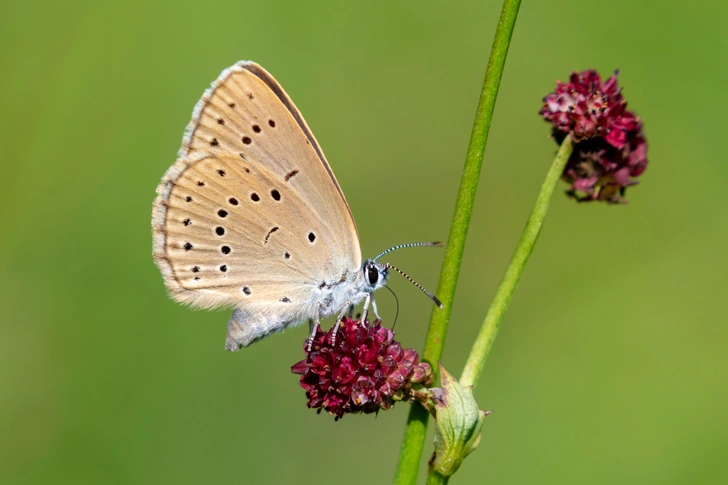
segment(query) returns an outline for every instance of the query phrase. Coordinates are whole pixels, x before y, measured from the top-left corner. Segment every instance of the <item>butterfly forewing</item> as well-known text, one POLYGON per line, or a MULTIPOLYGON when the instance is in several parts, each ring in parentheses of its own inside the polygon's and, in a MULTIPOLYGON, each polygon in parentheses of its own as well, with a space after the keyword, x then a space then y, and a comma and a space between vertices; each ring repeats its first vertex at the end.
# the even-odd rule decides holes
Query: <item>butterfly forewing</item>
POLYGON ((193 118, 186 131, 180 156, 188 156, 197 153, 229 153, 240 157, 242 161, 249 160, 265 165, 270 171, 284 179, 290 187, 297 189, 308 210, 316 212, 324 223, 329 225, 338 238, 335 250, 343 260, 354 266, 362 264, 356 226, 345 198, 322 151, 300 113, 282 88, 269 73, 256 64, 243 61, 224 71, 198 103, 193 114, 193 118))

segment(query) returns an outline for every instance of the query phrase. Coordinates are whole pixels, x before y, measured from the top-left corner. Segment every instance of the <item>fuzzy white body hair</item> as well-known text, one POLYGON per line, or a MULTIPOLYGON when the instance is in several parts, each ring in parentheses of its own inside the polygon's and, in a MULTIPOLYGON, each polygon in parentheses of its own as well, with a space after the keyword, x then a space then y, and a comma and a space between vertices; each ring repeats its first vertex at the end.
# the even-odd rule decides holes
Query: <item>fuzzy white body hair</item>
POLYGON ((236 308, 228 323, 228 331, 226 339, 226 349, 234 351, 247 346, 270 335, 301 324, 310 321, 318 322, 320 318, 336 316, 351 305, 357 305, 369 295, 370 285, 366 284, 361 270, 347 273, 346 277, 333 285, 315 289, 315 298, 290 308, 285 314, 270 311, 270 307, 264 305, 259 308, 251 307, 236 308), (254 326, 250 324, 256 322, 254 326))

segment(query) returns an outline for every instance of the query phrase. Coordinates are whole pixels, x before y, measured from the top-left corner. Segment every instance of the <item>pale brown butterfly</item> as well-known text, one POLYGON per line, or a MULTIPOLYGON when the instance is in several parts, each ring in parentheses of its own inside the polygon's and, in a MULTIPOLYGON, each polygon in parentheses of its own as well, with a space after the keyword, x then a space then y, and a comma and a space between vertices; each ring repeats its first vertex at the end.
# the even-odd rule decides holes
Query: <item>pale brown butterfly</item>
POLYGON ((440 243, 414 243, 393 247, 371 260, 362 261, 356 224, 342 191, 322 151, 299 111, 277 81, 255 62, 242 61, 223 71, 197 104, 185 132, 177 161, 168 169, 158 187, 152 215, 153 257, 174 300, 204 308, 235 307, 228 324, 225 348, 233 351, 303 321, 310 321, 312 336, 321 318, 338 314, 337 324, 350 307, 364 300, 363 322, 370 304, 378 319, 373 292, 386 284, 390 268, 398 271, 441 306, 437 298, 393 266, 375 261, 384 254, 403 247, 440 246, 440 243))

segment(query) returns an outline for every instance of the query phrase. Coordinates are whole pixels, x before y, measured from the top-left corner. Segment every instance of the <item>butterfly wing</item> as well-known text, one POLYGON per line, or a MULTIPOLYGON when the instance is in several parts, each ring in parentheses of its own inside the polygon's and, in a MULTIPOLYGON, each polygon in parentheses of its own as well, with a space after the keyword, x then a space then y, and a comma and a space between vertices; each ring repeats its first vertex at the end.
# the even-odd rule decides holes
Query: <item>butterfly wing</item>
POLYGON ((284 90, 270 74, 257 64, 249 61, 242 61, 224 71, 206 92, 193 111, 193 117, 186 130, 179 156, 188 156, 199 152, 210 153, 230 153, 260 161, 298 190, 303 200, 327 222, 341 239, 337 242, 341 255, 349 257, 351 263, 361 264, 361 254, 355 221, 341 189, 317 141, 300 113, 284 90))
POLYGON ((360 269, 361 256, 355 223, 342 192, 318 144, 290 99, 270 75, 254 63, 242 62, 224 71, 198 103, 186 131, 179 159, 168 171, 158 188, 153 214, 154 256, 172 296, 179 301, 203 307, 233 306, 237 308, 229 325, 234 338, 225 347, 235 350, 287 325, 316 316, 321 285, 339 281, 343 275, 360 269))

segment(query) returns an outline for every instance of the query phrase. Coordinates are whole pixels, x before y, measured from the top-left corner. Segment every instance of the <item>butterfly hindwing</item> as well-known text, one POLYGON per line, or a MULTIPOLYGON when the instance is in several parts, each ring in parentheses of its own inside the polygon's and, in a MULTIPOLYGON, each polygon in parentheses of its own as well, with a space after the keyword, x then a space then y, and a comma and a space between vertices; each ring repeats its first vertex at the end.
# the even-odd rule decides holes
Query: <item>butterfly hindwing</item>
POLYGON ((168 180, 161 191, 159 229, 164 235, 164 246, 154 253, 169 267, 168 286, 178 300, 205 307, 234 304, 271 303, 281 300, 285 303, 292 303, 292 294, 324 280, 341 271, 329 252, 332 245, 323 243, 335 237, 314 213, 305 210, 306 206, 294 189, 287 187, 284 179, 278 179, 261 164, 242 163, 233 157, 206 155, 178 162, 187 165, 174 179, 168 180))

